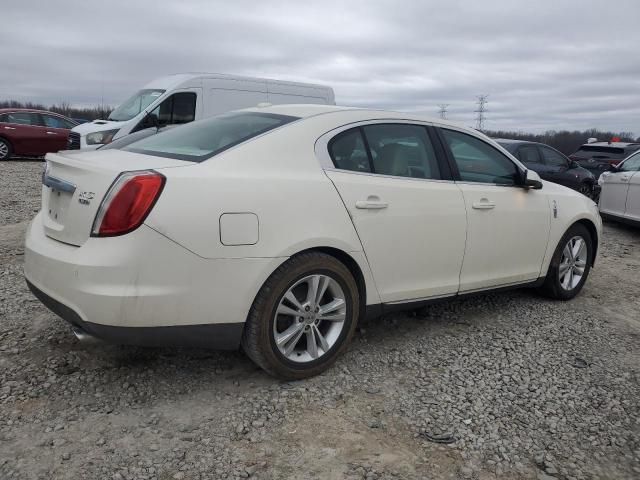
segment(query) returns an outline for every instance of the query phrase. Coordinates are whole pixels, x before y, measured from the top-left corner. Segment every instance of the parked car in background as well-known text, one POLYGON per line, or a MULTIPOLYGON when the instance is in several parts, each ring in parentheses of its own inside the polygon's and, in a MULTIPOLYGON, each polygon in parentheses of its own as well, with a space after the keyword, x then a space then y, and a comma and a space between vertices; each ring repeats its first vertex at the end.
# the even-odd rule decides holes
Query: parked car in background
POLYGON ((610 166, 615 166, 634 152, 640 149, 640 143, 616 142, 591 142, 583 145, 575 152, 568 157, 575 161, 584 168, 592 172, 597 179, 603 172, 608 170, 610 166))
POLYGON ((70 133, 71 129, 77 125, 73 120, 52 112, 26 109, 0 109, 0 160, 6 160, 14 155, 39 157, 51 152, 55 152, 68 149, 79 148, 79 135, 70 133))
POLYGON ((603 217, 635 225, 640 226, 640 151, 637 151, 611 170, 602 174, 599 180, 602 186, 599 207, 600 212, 603 217))
POLYGON ((495 139, 495 141, 524 163, 526 167, 537 172, 543 179, 569 187, 591 198, 597 198, 599 189, 597 185, 596 178, 593 174, 565 156, 560 152, 549 146, 541 143, 507 139, 495 139))
POLYGON ((79 126, 81 124, 90 122, 91 120, 80 118, 72 118, 72 120, 76 122, 79 126))
POLYGON ((73 130, 81 135, 81 149, 96 149, 128 134, 152 127, 183 124, 233 110, 257 106, 262 103, 273 104, 318 104, 335 105, 334 90, 327 86, 251 77, 245 77, 211 73, 185 73, 171 75, 157 79, 149 83, 111 112, 107 120, 96 120, 79 126, 73 130))
POLYGON ((537 287, 552 298, 567 300, 578 295, 595 260, 601 232, 601 220, 594 202, 563 186, 546 182, 480 132, 441 120, 433 120, 410 114, 317 105, 284 105, 226 113, 146 137, 121 149, 49 154, 43 179, 42 208, 28 228, 25 247, 25 276, 36 297, 71 324, 80 337, 96 337, 120 344, 178 344, 243 350, 271 375, 291 379, 307 377, 327 369, 347 346, 361 318, 428 303, 432 300, 506 287, 537 287))

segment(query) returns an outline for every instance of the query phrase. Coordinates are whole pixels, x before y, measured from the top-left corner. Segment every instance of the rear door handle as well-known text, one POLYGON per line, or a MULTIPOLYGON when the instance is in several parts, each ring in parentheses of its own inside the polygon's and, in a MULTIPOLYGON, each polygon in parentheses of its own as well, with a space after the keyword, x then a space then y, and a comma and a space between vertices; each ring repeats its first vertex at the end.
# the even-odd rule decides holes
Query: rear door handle
POLYGON ((55 132, 47 131, 46 133, 49 135, 57 135, 57 133, 55 132))
POLYGON ((355 205, 357 209, 383 209, 388 207, 388 203, 382 201, 376 196, 370 196, 365 200, 360 200, 356 201, 355 205))
POLYGON ((622 175, 624 176, 621 176, 621 181, 625 182, 629 181, 630 176, 626 175, 622 175))
POLYGON ((491 202, 486 199, 481 199, 480 201, 472 203, 472 207, 475 209, 492 209, 496 206, 494 202, 491 202))
POLYGON ((5 125, 4 129, 9 130, 14 130, 17 128, 6 126, 5 125))

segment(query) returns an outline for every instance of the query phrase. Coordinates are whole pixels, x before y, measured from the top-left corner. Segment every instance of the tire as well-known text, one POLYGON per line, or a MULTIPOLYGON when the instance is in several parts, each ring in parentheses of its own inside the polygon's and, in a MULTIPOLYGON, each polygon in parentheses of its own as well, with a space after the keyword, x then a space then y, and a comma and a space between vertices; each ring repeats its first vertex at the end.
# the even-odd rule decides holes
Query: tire
POLYGON ((590 183, 586 182, 582 182, 584 183, 581 183, 578 189, 578 192, 581 193, 589 198, 592 198, 593 194, 593 187, 590 183))
MULTIPOLYGON (((569 300, 575 297, 581 290, 588 277, 591 267, 593 255, 593 240, 587 228, 580 224, 573 224, 562 237, 554 253, 543 285, 540 290, 542 294, 551 298, 561 300, 569 300), (584 251, 580 249, 578 257, 573 259, 568 256, 564 248, 569 246, 569 242, 574 242, 579 238, 584 244, 584 251), (576 278, 581 267, 583 268, 581 277, 576 278)), ((574 243, 574 251, 578 246, 574 243)))
POLYGON ((0 138, 0 161, 7 160, 11 159, 12 153, 13 153, 11 144, 6 140, 2 138, 0 138))
POLYGON ((354 277, 345 265, 332 256, 318 252, 301 253, 290 258, 269 277, 255 298, 246 322, 241 343, 244 352, 259 366, 272 376, 288 380, 297 380, 317 375, 330 367, 345 349, 353 336, 360 313, 359 291, 354 277), (318 302, 310 301, 314 285, 320 285, 315 291, 321 297, 318 302), (343 297, 344 303, 338 308, 339 297, 343 297), (291 340, 284 341, 288 334, 291 340))

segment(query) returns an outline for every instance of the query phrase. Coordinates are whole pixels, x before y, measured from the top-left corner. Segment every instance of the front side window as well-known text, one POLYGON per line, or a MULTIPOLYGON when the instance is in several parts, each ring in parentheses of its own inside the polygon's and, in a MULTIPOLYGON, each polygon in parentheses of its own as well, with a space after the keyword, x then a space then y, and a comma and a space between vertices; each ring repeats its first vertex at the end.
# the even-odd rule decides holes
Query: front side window
POLYGON ((515 185, 519 175, 516 165, 508 158, 492 146, 481 140, 468 134, 446 129, 441 129, 444 138, 452 154, 459 171, 460 179, 467 182, 492 183, 499 185, 515 185))
POLYGON ((165 100, 157 107, 153 110, 152 114, 156 116, 160 126, 189 123, 195 119, 196 99, 196 94, 191 92, 184 92, 174 94, 165 100))
POLYGON ((530 163, 539 164, 543 162, 541 162, 537 147, 533 145, 526 145, 519 148, 517 154, 517 158, 524 163, 530 163))
POLYGON ((558 167, 567 167, 568 163, 564 156, 563 156, 558 152, 548 147, 541 147, 541 149, 545 164, 549 166, 558 167))
POLYGON ((640 171, 640 152, 626 159, 620 166, 619 171, 640 171))
POLYGON ((70 129, 76 126, 71 122, 67 120, 56 116, 43 114, 42 117, 44 121, 45 126, 51 128, 70 129))
POLYGON ((150 155, 188 161, 199 162, 206 160, 227 149, 274 129, 296 120, 298 117, 255 112, 243 112, 241 113, 229 113, 216 116, 203 120, 167 130, 135 142, 127 146, 122 150, 150 155))
POLYGON ((133 118, 159 98, 166 90, 152 89, 144 89, 139 91, 120 105, 109 115, 108 120, 117 121, 127 121, 133 118))

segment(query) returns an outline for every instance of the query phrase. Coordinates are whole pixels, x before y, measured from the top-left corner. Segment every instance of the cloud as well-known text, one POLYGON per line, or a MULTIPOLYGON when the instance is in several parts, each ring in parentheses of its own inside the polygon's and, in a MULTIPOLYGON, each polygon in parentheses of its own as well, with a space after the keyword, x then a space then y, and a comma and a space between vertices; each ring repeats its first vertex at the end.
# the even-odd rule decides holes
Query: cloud
POLYGON ((76 104, 98 104, 104 96, 105 103, 116 104, 152 79, 170 73, 194 71, 233 73, 323 83, 333 86, 339 104, 422 112, 436 116, 438 103, 449 103, 449 118, 473 125, 475 95, 489 94, 487 128, 495 129, 540 130, 593 127, 640 132, 640 67, 635 50, 640 34, 634 19, 640 11, 640 3, 633 0, 615 2, 615 7, 597 10, 584 1, 525 2, 497 1, 402 2, 382 0, 343 2, 328 0, 320 2, 194 1, 190 2, 112 1, 107 4, 59 0, 55 2, 12 2, 2 7, 3 27, 0 31, 0 97, 48 103, 66 101, 76 104))

